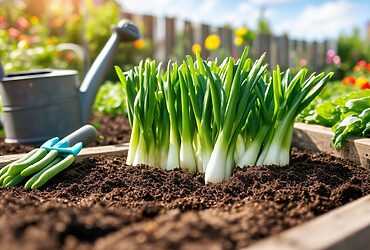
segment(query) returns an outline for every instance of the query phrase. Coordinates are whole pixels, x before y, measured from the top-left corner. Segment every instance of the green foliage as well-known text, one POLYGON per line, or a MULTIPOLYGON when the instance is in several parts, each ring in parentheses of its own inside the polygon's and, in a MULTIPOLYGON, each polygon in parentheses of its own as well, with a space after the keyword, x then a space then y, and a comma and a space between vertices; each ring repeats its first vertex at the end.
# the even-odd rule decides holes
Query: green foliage
POLYGON ((101 113, 114 115, 118 115, 127 114, 126 105, 125 100, 126 102, 126 96, 120 84, 115 83, 108 81, 101 86, 95 100, 94 109, 101 113))
POLYGON ((336 148, 341 148, 345 140, 348 135, 359 136, 370 136, 370 90, 359 91, 361 90, 352 86, 344 86, 339 84, 335 84, 331 91, 324 91, 322 95, 320 95, 317 101, 300 114, 299 120, 309 123, 319 124, 325 126, 332 127, 333 133, 334 131, 333 143, 336 148), (347 91, 347 95, 344 95, 345 91, 347 91))

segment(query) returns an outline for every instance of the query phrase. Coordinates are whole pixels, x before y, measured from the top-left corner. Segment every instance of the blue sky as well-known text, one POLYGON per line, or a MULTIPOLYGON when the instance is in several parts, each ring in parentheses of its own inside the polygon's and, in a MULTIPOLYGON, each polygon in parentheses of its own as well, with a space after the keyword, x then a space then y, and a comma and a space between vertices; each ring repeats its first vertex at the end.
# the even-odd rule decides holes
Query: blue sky
POLYGON ((349 33, 355 26, 360 28, 364 36, 367 24, 370 20, 370 0, 314 0, 310 1, 300 0, 119 0, 127 11, 138 13, 152 14, 158 16, 172 16, 197 22, 202 22, 217 25, 230 24, 235 27, 245 24, 251 28, 255 28, 259 16, 261 7, 265 7, 265 16, 269 22, 272 29, 275 34, 288 33, 290 37, 301 39, 312 40, 335 39, 341 33, 349 33))

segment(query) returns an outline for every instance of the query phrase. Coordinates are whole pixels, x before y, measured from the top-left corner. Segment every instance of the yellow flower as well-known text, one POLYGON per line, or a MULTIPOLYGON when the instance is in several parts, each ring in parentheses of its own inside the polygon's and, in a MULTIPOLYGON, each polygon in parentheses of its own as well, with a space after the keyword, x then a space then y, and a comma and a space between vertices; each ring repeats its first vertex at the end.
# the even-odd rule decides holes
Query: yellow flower
POLYGON ((145 44, 144 40, 142 39, 138 39, 134 41, 134 48, 136 49, 140 49, 144 48, 145 44))
POLYGON ((210 51, 211 51, 215 50, 219 48, 221 44, 221 40, 219 36, 214 34, 211 34, 206 38, 204 44, 205 42, 205 48, 210 51))
POLYGON ((18 43, 17 47, 18 45, 18 48, 22 49, 26 49, 29 48, 29 44, 27 40, 22 40, 18 43))
POLYGON ((242 37, 238 36, 237 36, 234 41, 235 45, 240 46, 243 44, 244 40, 242 37))
POLYGON ((38 17, 36 16, 32 16, 30 19, 31 24, 34 25, 38 25, 40 22, 38 17))
POLYGON ((235 30, 235 34, 237 37, 241 37, 245 36, 248 32, 248 29, 245 27, 241 27, 235 30))
POLYGON ((368 83, 368 79, 361 77, 363 78, 357 78, 355 82, 355 87, 356 85, 359 89, 360 88, 367 83, 368 83))
POLYGON ((54 36, 50 37, 48 40, 47 38, 46 44, 51 45, 55 45, 58 41, 58 39, 54 36))
POLYGON ((191 50, 192 48, 192 51, 194 54, 201 53, 202 49, 201 45, 197 43, 195 43, 194 45, 193 43, 191 50))

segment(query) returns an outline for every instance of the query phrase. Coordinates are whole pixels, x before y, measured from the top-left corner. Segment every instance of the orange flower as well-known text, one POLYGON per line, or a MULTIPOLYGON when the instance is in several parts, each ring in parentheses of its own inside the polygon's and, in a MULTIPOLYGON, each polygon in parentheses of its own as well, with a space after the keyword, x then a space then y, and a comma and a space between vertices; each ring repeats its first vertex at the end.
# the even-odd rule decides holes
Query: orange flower
POLYGON ((18 40, 21 41, 27 40, 28 38, 26 35, 22 34, 19 36, 18 35, 18 40))
POLYGON ((357 80, 353 77, 346 77, 342 79, 342 83, 345 85, 354 85, 356 81, 357 80))
POLYGON ((368 63, 366 67, 367 71, 370 71, 370 63, 369 64, 368 63))
POLYGON ((59 28, 63 25, 64 21, 63 18, 59 17, 56 17, 52 19, 51 23, 51 27, 55 28, 59 28))
POLYGON ((145 41, 142 39, 138 39, 134 41, 134 48, 137 49, 143 49, 145 45, 145 41))
POLYGON ((361 70, 361 66, 357 65, 353 68, 353 72, 354 70, 355 72, 361 70))
POLYGON ((368 79, 361 77, 363 78, 360 78, 356 79, 355 84, 355 86, 359 87, 357 88, 362 88, 362 86, 366 84, 367 82, 368 84, 368 79))

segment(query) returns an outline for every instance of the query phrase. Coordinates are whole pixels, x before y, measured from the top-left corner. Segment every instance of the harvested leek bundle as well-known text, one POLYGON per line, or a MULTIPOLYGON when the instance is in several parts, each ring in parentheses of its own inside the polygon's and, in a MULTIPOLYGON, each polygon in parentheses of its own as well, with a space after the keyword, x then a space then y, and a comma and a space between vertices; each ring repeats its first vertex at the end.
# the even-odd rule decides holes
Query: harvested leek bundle
POLYGON ((197 53, 195 61, 189 56, 180 64, 169 62, 165 70, 154 61, 146 60, 127 72, 122 72, 118 66, 116 70, 126 94, 129 120, 132 128, 127 164, 146 164, 168 170, 180 168, 191 173, 196 171, 205 172, 205 182, 217 182, 229 177, 236 166, 271 165, 287 165, 289 161, 289 153, 295 117, 317 96, 331 77, 333 73, 307 76, 307 70, 303 69, 293 76, 290 71, 280 72, 279 67, 270 74, 264 61, 265 54, 254 62, 247 56, 248 52, 247 47, 236 62, 231 56, 222 62, 202 60, 197 53))

